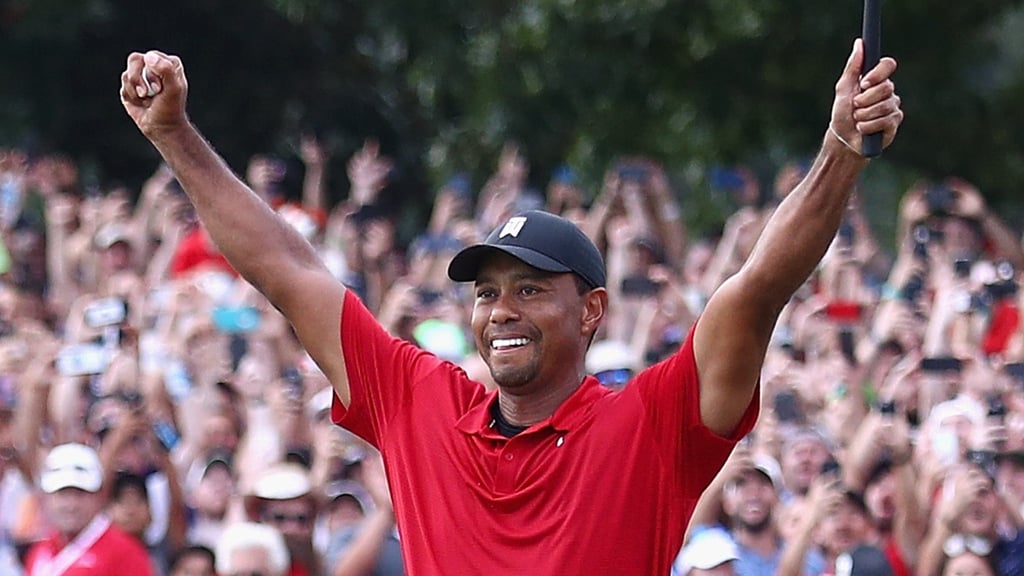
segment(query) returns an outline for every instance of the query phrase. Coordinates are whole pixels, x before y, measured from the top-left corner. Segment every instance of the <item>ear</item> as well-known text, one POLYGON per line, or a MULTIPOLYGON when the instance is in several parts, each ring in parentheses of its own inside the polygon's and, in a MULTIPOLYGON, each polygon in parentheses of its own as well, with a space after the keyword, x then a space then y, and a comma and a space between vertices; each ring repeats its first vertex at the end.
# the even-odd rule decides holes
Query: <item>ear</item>
POLYGON ((583 302, 581 324, 581 331, 584 336, 588 338, 599 328, 607 310, 608 302, 608 295, 605 288, 595 288, 583 295, 583 302))

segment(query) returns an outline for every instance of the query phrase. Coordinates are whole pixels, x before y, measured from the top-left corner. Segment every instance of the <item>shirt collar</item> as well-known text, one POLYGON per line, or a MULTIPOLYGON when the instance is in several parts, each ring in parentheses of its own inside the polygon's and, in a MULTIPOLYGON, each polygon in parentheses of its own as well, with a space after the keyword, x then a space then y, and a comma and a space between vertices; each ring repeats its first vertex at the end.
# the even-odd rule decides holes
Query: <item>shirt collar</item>
MULTIPOLYGON (((592 376, 586 376, 584 380, 574 393, 567 398, 556 410, 552 416, 539 424, 561 432, 568 432, 580 425, 590 414, 592 405, 601 398, 615 392, 603 386, 592 376)), ((493 425, 493 419, 490 413, 490 406, 497 400, 498 390, 493 390, 482 397, 480 401, 461 417, 456 424, 457 429, 467 434, 482 434, 493 425)))

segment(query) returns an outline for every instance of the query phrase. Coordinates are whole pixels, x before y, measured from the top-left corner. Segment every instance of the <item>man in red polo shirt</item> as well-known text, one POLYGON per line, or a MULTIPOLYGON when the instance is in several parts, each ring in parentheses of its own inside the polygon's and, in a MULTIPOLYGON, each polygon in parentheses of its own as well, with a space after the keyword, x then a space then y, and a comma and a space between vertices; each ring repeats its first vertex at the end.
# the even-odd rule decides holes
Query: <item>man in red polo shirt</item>
POLYGON ((593 243, 569 221, 538 211, 516 215, 498 227, 484 242, 458 253, 448 269, 451 279, 476 283, 472 325, 477 346, 499 388, 489 394, 458 368, 407 343, 391 338, 355 297, 333 278, 310 245, 232 174, 189 121, 185 112, 187 85, 180 59, 156 51, 130 54, 120 93, 127 112, 174 170, 218 246, 235 268, 282 311, 336 390, 332 417, 379 448, 384 456, 408 574, 668 574, 695 503, 736 442, 755 423, 759 369, 779 311, 814 268, 837 231, 853 183, 868 161, 860 154, 861 133, 882 132, 888 145, 903 117, 890 79, 896 63, 887 58, 861 78, 862 48, 858 41, 837 86, 831 121, 818 157, 805 179, 778 207, 746 265, 716 292, 682 348, 669 359, 638 374, 621 392, 608 391, 585 373, 584 355, 607 310, 603 259, 593 243))
POLYGON ((149 576, 153 574, 151 561, 142 543, 113 525, 108 517, 101 512, 106 500, 101 491, 103 473, 98 456, 92 448, 79 444, 65 444, 53 448, 45 459, 39 479, 46 519, 55 530, 50 537, 32 546, 26 558, 26 576, 149 576))

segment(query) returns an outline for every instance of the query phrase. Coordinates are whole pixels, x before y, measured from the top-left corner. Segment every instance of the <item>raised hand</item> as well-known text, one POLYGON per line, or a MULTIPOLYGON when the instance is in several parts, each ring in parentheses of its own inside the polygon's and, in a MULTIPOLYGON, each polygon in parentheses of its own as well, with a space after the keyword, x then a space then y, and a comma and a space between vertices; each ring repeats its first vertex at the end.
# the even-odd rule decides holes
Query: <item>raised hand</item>
POLYGON ((126 68, 121 77, 120 95, 123 106, 144 135, 151 139, 165 132, 172 131, 187 124, 188 120, 185 109, 186 105, 188 86, 181 60, 176 56, 172 56, 152 49, 144 54, 136 52, 129 54, 126 68))
POLYGON ((900 98, 895 92, 895 86, 891 78, 897 67, 896 61, 888 57, 882 58, 874 68, 861 75, 864 58, 863 41, 857 39, 844 70, 835 87, 835 97, 832 110, 830 132, 841 142, 859 155, 862 145, 862 135, 882 132, 883 147, 887 147, 894 139, 904 115, 900 107, 900 98))

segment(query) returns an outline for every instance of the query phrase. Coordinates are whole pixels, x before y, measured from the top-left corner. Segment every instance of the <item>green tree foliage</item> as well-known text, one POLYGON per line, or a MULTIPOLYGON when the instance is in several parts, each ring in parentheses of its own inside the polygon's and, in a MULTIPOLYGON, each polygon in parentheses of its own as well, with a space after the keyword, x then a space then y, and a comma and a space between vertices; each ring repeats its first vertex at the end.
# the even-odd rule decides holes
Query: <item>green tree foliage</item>
MULTIPOLYGON (((190 75, 193 119, 239 171, 248 155, 263 150, 294 158, 294 142, 307 125, 316 127, 333 152, 334 195, 344 195, 344 161, 366 136, 377 136, 399 166, 391 199, 422 210, 434 185, 453 171, 469 171, 480 185, 507 139, 519 141, 533 164, 534 184, 541 185, 557 164, 572 163, 595 186, 608 163, 621 155, 646 154, 665 162, 681 187, 700 192, 707 165, 750 162, 767 174, 782 161, 812 153, 825 129, 833 82, 860 27, 860 2, 718 0, 711 2, 652 0, 456 0, 412 1, 292 0, 147 3, 127 0, 0 0, 0 140, 22 142, 28 139, 94 163, 104 175, 125 175, 137 182, 156 158, 121 111, 116 95, 117 78, 128 51, 154 47, 183 55, 190 75)), ((894 197, 912 177, 959 174, 979 184, 991 199, 1010 198, 1024 174, 1024 111, 1024 22, 1019 2, 987 0, 953 3, 906 0, 884 3, 884 51, 900 58, 898 80, 908 117, 898 144, 888 152, 883 192, 894 197)))

